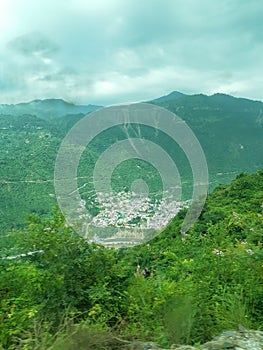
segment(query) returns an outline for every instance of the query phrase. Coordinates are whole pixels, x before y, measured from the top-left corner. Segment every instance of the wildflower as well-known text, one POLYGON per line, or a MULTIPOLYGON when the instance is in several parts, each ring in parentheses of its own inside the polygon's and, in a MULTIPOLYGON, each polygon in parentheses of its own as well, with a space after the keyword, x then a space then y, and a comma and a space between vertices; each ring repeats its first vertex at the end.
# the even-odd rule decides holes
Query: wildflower
POLYGON ((255 252, 251 249, 247 249, 246 252, 251 255, 255 254, 253 253, 255 252))
POLYGON ((254 232, 254 228, 252 228, 248 229, 252 232, 254 232))
POLYGON ((181 238, 183 242, 186 240, 187 235, 185 231, 181 230, 181 237, 183 238, 181 238))
POLYGON ((213 251, 214 254, 221 256, 225 255, 224 254, 223 252, 215 248, 213 251))

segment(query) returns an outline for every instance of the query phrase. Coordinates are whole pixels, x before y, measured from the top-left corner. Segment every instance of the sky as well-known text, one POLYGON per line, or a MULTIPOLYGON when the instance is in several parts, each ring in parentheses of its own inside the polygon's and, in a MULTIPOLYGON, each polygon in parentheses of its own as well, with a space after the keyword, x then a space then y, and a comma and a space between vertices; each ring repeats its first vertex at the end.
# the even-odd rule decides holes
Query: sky
POLYGON ((47 98, 62 98, 67 101, 78 104, 88 104, 109 105, 130 102, 146 101, 176 91, 188 94, 202 93, 210 95, 219 92, 263 101, 263 2, 259 0, 91 0, 0 0, 0 103, 15 103, 47 98))

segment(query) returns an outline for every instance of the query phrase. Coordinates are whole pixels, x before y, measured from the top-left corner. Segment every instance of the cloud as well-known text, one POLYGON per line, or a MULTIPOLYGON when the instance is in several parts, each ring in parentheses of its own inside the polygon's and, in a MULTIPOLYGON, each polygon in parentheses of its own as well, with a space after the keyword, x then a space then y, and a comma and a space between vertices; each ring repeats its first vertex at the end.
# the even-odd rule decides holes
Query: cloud
POLYGON ((19 36, 12 40, 8 42, 7 47, 8 48, 22 54, 26 56, 35 55, 43 56, 47 57, 57 52, 59 48, 55 43, 40 32, 32 32, 27 34, 19 36))
POLYGON ((10 25, 0 41, 0 83, 1 93, 0 102, 6 102, 49 97, 61 97, 79 103, 88 103, 109 104, 121 102, 147 100, 177 89, 187 93, 212 93, 220 91, 253 98, 263 99, 262 91, 263 49, 261 34, 263 30, 263 3, 253 0, 224 0, 217 2, 206 0, 152 0, 151 3, 137 0, 99 0, 95 2, 83 0, 63 0, 39 2, 24 0, 23 5, 17 0, 10 0, 9 4, 15 5, 12 12, 12 31, 10 25))

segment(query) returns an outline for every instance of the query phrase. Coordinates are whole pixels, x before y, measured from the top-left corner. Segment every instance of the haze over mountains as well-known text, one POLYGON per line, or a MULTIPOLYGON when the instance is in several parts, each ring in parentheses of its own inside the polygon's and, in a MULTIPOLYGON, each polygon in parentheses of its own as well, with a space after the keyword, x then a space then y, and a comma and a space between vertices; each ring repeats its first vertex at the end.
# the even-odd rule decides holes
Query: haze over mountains
POLYGON ((72 103, 67 102, 62 99, 47 99, 43 100, 35 100, 27 103, 11 104, 0 104, 0 114, 17 115, 29 114, 37 116, 38 118, 47 119, 63 117, 67 114, 77 114, 82 113, 84 114, 89 113, 101 108, 101 106, 89 105, 76 105, 72 103))
MULTIPOLYGON (((59 118, 69 114, 86 114, 108 106, 95 105, 91 104, 85 105, 78 105, 61 99, 53 98, 48 99, 39 99, 28 102, 13 104, 0 104, 0 115, 4 114, 9 115, 18 115, 29 114, 37 116, 38 118, 47 119, 59 118)), ((159 104, 171 102, 175 100, 188 101, 196 101, 201 98, 202 100, 210 105, 222 104, 226 107, 232 105, 232 108, 246 108, 253 105, 263 109, 263 102, 251 100, 244 98, 238 98, 222 93, 217 93, 210 96, 202 94, 196 94, 190 95, 176 91, 174 91, 166 95, 147 101, 147 103, 152 103, 159 104)))
MULTIPOLYGON (((1 197, 0 208, 0 224, 3 229, 23 225, 30 213, 48 214, 56 203, 53 183, 55 158, 60 144, 69 129, 83 116, 100 108, 94 105, 80 106, 57 99, 49 99, 11 105, 0 105, 0 192, 1 197)), ((193 131, 198 139, 203 149, 207 160, 210 180, 210 189, 214 188, 217 184, 230 182, 235 176, 242 172, 254 172, 263 168, 263 103, 242 98, 236 98, 223 94, 208 96, 202 94, 192 95, 186 95, 179 92, 172 92, 171 94, 155 99, 149 102, 165 108, 175 113, 185 121, 193 131)), ((161 145, 166 151, 170 152, 179 170, 183 185, 184 198, 190 195, 192 176, 191 169, 185 156, 179 146, 172 143, 160 133, 155 134, 141 127, 140 131, 144 137, 161 145)), ((120 129, 114 129, 105 134, 102 138, 97 140, 85 156, 90 162, 83 161, 80 165, 80 175, 92 174, 86 163, 94 164, 99 155, 112 143, 125 138, 124 132, 120 129)), ((142 163, 135 162, 124 165, 123 170, 125 176, 123 181, 120 177, 115 182, 119 190, 129 187, 131 183, 126 184, 127 179, 135 179, 138 173, 138 166, 145 167, 142 163)), ((154 187, 155 180, 146 177, 154 187)), ((84 180, 80 180, 80 186, 85 185, 84 180)))

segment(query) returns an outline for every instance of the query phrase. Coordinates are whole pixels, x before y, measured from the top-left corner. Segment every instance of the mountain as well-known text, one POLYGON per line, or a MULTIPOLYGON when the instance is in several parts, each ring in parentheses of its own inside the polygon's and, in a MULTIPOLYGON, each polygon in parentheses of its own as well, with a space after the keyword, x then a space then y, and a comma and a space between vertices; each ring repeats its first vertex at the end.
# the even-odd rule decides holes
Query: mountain
POLYGON ((163 102, 172 100, 180 98, 184 96, 188 96, 187 95, 177 91, 174 91, 170 93, 169 94, 155 99, 148 102, 158 103, 162 103, 163 102))
POLYGON ((72 103, 67 102, 62 99, 45 99, 43 100, 35 100, 27 103, 11 104, 0 104, 0 114, 11 115, 19 115, 28 114, 35 115, 42 119, 60 118, 66 115, 71 114, 86 114, 94 111, 102 107, 101 106, 91 105, 76 105, 72 103))
MULTIPOLYGON (((23 226, 29 214, 34 213, 49 215, 51 208, 57 203, 53 184, 55 159, 61 142, 70 128, 88 112, 101 108, 97 106, 78 106, 61 100, 51 99, 49 100, 40 100, 14 105, 0 105, 0 227, 4 230, 11 227, 23 226)), ((198 139, 205 154, 208 166, 210 191, 219 184, 229 183, 233 179, 241 172, 253 173, 263 168, 263 102, 219 94, 208 96, 203 94, 187 95, 177 92, 172 93, 150 102, 175 113, 187 123, 198 139)), ((92 182, 87 182, 87 177, 92 177, 93 168, 102 153, 114 143, 127 138, 127 130, 121 127, 116 127, 102 133, 91 142, 89 149, 83 152, 78 169, 79 180, 78 185, 84 191, 80 194, 88 204, 88 196, 94 190, 92 182)), ((141 137, 157 144, 174 160, 180 174, 182 186, 183 199, 189 199, 192 192, 192 170, 187 158, 181 148, 164 134, 153 129, 138 125, 129 129, 129 137, 141 137)), ((143 161, 136 159, 123 162, 113 174, 112 185, 116 191, 126 191, 139 176, 147 183, 152 192, 158 191, 161 182, 158 173, 153 173, 153 169, 143 161)))
POLYGON ((218 183, 221 177, 224 183, 228 172, 230 176, 229 180, 242 171, 254 172, 263 167, 263 102, 240 98, 236 98, 232 96, 224 94, 215 94, 211 96, 201 94, 197 94, 168 100, 153 103, 172 111, 185 121, 196 135, 205 153, 207 161, 209 167, 210 179, 218 183))

